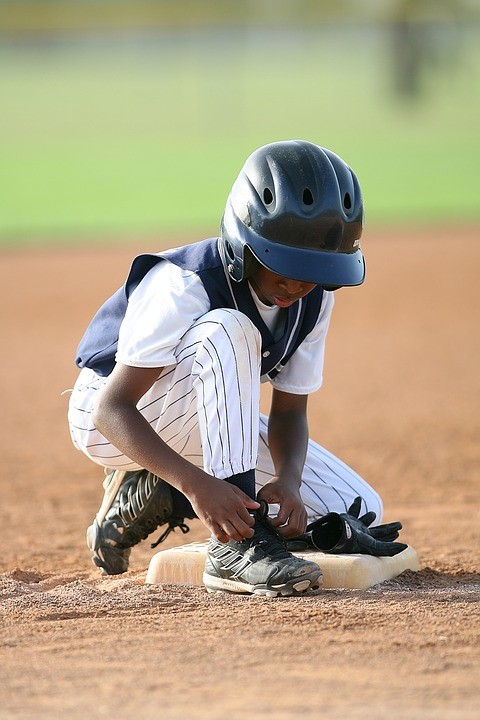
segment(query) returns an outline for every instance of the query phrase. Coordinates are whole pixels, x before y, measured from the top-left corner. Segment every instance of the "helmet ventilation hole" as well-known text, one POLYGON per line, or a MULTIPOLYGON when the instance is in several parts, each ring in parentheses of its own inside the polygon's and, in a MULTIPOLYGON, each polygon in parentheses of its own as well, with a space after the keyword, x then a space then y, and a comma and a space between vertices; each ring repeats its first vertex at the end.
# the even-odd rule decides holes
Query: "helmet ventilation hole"
POLYGON ((312 205, 314 201, 313 198, 312 192, 309 188, 305 188, 303 192, 303 203, 306 205, 312 205))
POLYGON ((273 195, 271 191, 268 187, 265 187, 263 193, 263 198, 266 205, 272 204, 273 200, 273 195))
POLYGON ((235 255, 234 250, 231 244, 227 241, 224 246, 225 247, 225 251, 228 261, 232 263, 235 259, 235 255))
POLYGON ((344 207, 348 210, 350 210, 352 207, 352 203, 350 194, 347 191, 344 196, 344 207))

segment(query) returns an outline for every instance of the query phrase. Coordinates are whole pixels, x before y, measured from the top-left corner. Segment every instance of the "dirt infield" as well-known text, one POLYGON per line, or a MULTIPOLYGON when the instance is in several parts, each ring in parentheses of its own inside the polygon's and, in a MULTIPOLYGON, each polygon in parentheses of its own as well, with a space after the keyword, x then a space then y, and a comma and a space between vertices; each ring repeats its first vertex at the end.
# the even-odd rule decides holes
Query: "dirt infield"
MULTIPOLYGON (((332 590, 279 600, 207 594, 202 588, 146 587, 143 582, 152 552, 147 541, 132 551, 131 570, 125 576, 101 579, 91 563, 83 535, 101 500, 101 474, 70 443, 65 417, 68 399, 61 391, 71 387, 77 374, 72 360, 80 334, 100 302, 119 285, 135 252, 158 249, 151 241, 120 248, 2 251, 2 350, 1 395, 2 401, 1 474, 2 553, 0 560, 0 719, 104 718, 235 720, 272 717, 280 720, 338 718, 469 720, 480 718, 480 597, 478 496, 480 472, 480 329, 480 230, 437 231, 369 232, 364 239, 368 280, 361 288, 339 291, 328 343, 324 387, 309 403, 311 435, 351 465, 382 492, 386 520, 403 520, 402 538, 417 550, 422 568, 366 591, 332 590)), ((205 530, 196 520, 187 539, 205 539, 205 530)), ((175 535, 163 547, 184 543, 186 537, 175 535)))

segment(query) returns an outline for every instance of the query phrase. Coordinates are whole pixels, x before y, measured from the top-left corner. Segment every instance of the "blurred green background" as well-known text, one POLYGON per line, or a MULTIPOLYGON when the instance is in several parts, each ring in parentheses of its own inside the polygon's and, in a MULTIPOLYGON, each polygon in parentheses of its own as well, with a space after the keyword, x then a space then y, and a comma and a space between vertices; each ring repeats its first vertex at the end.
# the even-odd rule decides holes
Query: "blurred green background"
POLYGON ((368 225, 476 223, 479 206, 480 116, 480 0, 369 0, 325 2, 304 0, 153 0, 149 2, 118 0, 0 0, 0 244, 126 239, 142 236, 199 236, 217 233, 227 194, 243 162, 256 147, 273 140, 304 138, 336 151, 355 169, 363 187, 368 225))

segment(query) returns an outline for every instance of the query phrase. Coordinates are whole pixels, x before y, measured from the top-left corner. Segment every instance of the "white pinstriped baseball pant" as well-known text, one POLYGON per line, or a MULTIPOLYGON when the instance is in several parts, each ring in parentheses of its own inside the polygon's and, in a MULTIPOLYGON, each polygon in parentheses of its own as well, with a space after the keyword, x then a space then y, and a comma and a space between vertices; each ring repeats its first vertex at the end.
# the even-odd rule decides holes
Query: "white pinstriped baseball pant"
MULTIPOLYGON (((165 368, 158 379, 138 404, 138 409, 164 441, 181 455, 207 472, 221 479, 256 468, 257 491, 272 478, 274 470, 268 446, 267 427, 268 418, 260 413, 260 376, 261 340, 259 332, 246 316, 235 310, 222 309, 211 311, 198 320, 183 337, 176 350, 176 364, 165 368)), ((362 511, 373 510, 377 515, 376 523, 381 521, 383 506, 379 495, 354 471, 318 444, 310 440, 302 479, 301 492, 310 520, 332 511, 344 512, 357 496, 363 497, 362 511)), ((92 414, 98 393, 107 380, 86 367, 80 373, 70 399, 68 417, 71 435, 74 445, 96 463, 104 467, 134 470, 140 468, 110 443, 93 425, 92 414)))

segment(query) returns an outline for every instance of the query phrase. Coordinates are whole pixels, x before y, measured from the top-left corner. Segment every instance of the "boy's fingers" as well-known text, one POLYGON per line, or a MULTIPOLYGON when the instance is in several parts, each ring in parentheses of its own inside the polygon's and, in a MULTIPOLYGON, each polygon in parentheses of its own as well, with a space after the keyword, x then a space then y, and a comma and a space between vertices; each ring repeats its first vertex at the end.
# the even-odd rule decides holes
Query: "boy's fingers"
POLYGON ((252 499, 245 495, 246 499, 244 502, 245 507, 249 508, 250 509, 257 509, 260 507, 260 503, 255 500, 252 499))
POLYGON ((278 512, 277 516, 272 519, 272 523, 276 526, 285 524, 288 520, 292 512, 288 510, 282 507, 281 507, 278 512))
POLYGON ((223 524, 223 531, 227 534, 228 538, 241 542, 243 539, 252 537, 254 533, 253 529, 247 525, 239 518, 234 521, 235 522, 225 521, 223 524))
POLYGON ((257 509, 260 507, 260 503, 250 497, 245 493, 237 487, 233 486, 235 491, 242 501, 243 505, 249 509, 257 509))
MULTIPOLYGON (((247 496, 245 496, 245 501, 243 501, 241 505, 236 508, 236 512, 241 522, 246 524, 248 527, 252 527, 255 522, 253 515, 249 511, 249 509, 256 510, 261 505, 247 496)), ((235 523, 237 529, 239 524, 235 523)))
POLYGON ((242 539, 246 537, 253 537, 253 525, 255 524, 255 520, 253 516, 245 509, 247 508, 242 508, 240 512, 237 513, 237 517, 233 521, 235 528, 240 534, 242 539))
POLYGON ((281 508, 277 516, 271 519, 272 524, 277 528, 280 533, 286 537, 293 537, 301 534, 305 532, 307 523, 307 516, 306 511, 293 509, 281 508))
POLYGON ((232 523, 226 520, 223 524, 223 529, 225 533, 229 539, 233 539, 240 542, 243 538, 241 535, 232 523))
POLYGON ((213 533, 214 535, 217 539, 218 540, 223 543, 227 543, 230 538, 220 526, 216 526, 213 533))
POLYGON ((251 498, 238 488, 231 486, 241 502, 235 502, 232 508, 230 503, 226 503, 222 511, 217 515, 217 520, 213 526, 213 533, 220 542, 226 542, 230 539, 240 542, 246 538, 251 538, 254 533, 252 528, 256 520, 248 510, 255 510, 260 507, 260 503, 251 498))

